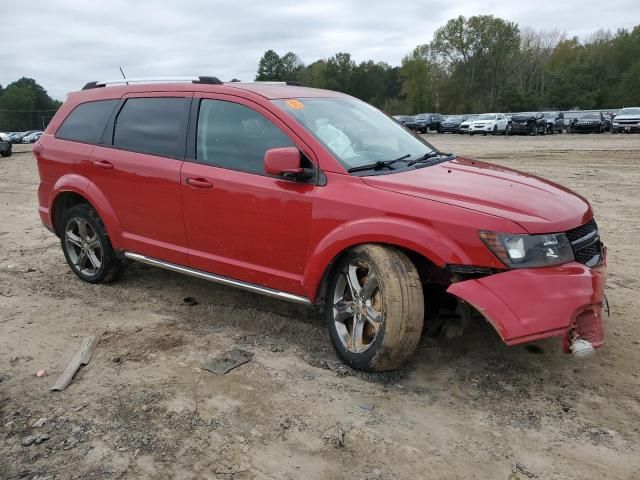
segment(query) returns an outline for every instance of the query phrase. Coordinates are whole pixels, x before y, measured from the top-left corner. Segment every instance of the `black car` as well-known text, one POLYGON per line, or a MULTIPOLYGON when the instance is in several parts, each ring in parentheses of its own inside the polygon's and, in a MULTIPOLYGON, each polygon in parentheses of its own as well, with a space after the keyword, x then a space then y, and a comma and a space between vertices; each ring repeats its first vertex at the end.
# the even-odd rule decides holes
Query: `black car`
POLYGON ((4 157, 8 157, 12 155, 12 146, 11 142, 0 140, 0 156, 4 157))
POLYGON ((434 130, 440 133, 442 123, 445 117, 438 113, 424 113, 416 115, 417 131, 421 133, 426 133, 430 130, 434 130))
POLYGON ((563 133, 564 127, 564 115, 562 112, 554 111, 550 111, 546 112, 542 112, 546 120, 546 132, 550 134, 559 133, 563 133))
POLYGON ((393 118, 406 127, 412 130, 417 131, 418 127, 417 120, 416 122, 416 117, 412 116, 402 115, 397 115, 393 116, 393 118))
POLYGON ((441 124, 440 129, 440 133, 460 133, 460 127, 461 123, 467 119, 467 116, 461 115, 452 115, 445 117, 441 124))
POLYGON ((511 121, 510 134, 544 135, 547 130, 547 121, 543 113, 539 112, 523 112, 519 113, 515 113, 511 115, 511 121))
POLYGON ((586 113, 573 120, 567 130, 567 133, 605 133, 605 118, 601 112, 592 112, 590 113, 586 113))

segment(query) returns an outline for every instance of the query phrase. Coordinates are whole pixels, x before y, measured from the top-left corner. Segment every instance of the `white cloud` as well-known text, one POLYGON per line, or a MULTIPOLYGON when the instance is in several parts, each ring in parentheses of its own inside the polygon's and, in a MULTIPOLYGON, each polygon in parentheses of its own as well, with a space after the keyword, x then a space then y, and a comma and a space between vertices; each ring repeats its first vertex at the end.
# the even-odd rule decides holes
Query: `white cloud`
POLYGON ((416 45, 429 42, 435 30, 456 15, 491 14, 516 22, 522 27, 563 30, 570 36, 585 36, 599 29, 631 28, 640 16, 640 3, 636 0, 610 0, 605 3, 585 0, 539 1, 534 2, 406 0, 399 2, 347 1, 329 0, 311 3, 298 0, 265 0, 253 2, 186 0, 179 2, 140 0, 136 1, 116 0, 93 2, 69 0, 51 0, 25 8, 3 8, 3 27, 0 31, 0 84, 5 85, 22 76, 33 77, 55 97, 63 99, 67 92, 78 89, 87 81, 119 77, 118 65, 122 65, 130 77, 150 76, 215 75, 226 81, 234 77, 246 80, 253 80, 259 59, 264 51, 271 48, 282 54, 290 50, 296 52, 306 64, 341 51, 350 52, 356 61, 371 59, 396 64, 416 45))

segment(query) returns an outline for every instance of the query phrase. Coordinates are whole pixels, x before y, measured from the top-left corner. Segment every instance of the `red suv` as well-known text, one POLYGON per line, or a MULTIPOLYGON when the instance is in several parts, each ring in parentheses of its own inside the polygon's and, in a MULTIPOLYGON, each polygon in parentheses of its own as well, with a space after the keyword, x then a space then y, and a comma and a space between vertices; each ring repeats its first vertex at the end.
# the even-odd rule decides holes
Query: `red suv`
POLYGON ((413 353, 424 327, 435 329, 443 315, 465 321, 484 316, 508 346, 556 335, 564 339, 565 350, 584 355, 603 344, 602 314, 604 297, 606 254, 588 201, 558 185, 509 169, 441 152, 374 107, 344 94, 283 83, 223 83, 212 76, 117 85, 113 82, 93 82, 69 96, 33 149, 40 173, 39 212, 43 223, 60 238, 65 258, 76 275, 88 283, 104 283, 116 279, 129 261, 137 261, 290 301, 322 306, 337 354, 349 365, 362 370, 393 370, 413 353))

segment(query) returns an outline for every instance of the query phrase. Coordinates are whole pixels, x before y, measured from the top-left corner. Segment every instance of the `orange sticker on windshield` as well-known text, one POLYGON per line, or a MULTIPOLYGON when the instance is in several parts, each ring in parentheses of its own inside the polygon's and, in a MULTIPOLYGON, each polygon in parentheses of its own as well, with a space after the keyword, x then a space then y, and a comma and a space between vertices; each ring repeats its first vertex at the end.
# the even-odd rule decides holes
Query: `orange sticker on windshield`
POLYGON ((286 102, 288 106, 294 109, 302 109, 304 108, 304 104, 298 100, 287 100, 286 102))

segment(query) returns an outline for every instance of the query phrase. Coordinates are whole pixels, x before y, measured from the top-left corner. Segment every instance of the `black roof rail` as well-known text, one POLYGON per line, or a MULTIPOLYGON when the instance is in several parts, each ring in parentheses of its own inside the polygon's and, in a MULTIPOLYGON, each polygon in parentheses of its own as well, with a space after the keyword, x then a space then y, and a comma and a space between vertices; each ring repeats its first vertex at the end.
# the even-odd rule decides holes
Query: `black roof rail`
POLYGON ((179 82, 190 82, 198 84, 223 85, 222 81, 216 77, 212 76, 199 76, 195 77, 163 77, 141 78, 132 78, 101 81, 95 81, 85 84, 82 90, 104 87, 108 85, 115 84, 145 83, 156 83, 179 82))

